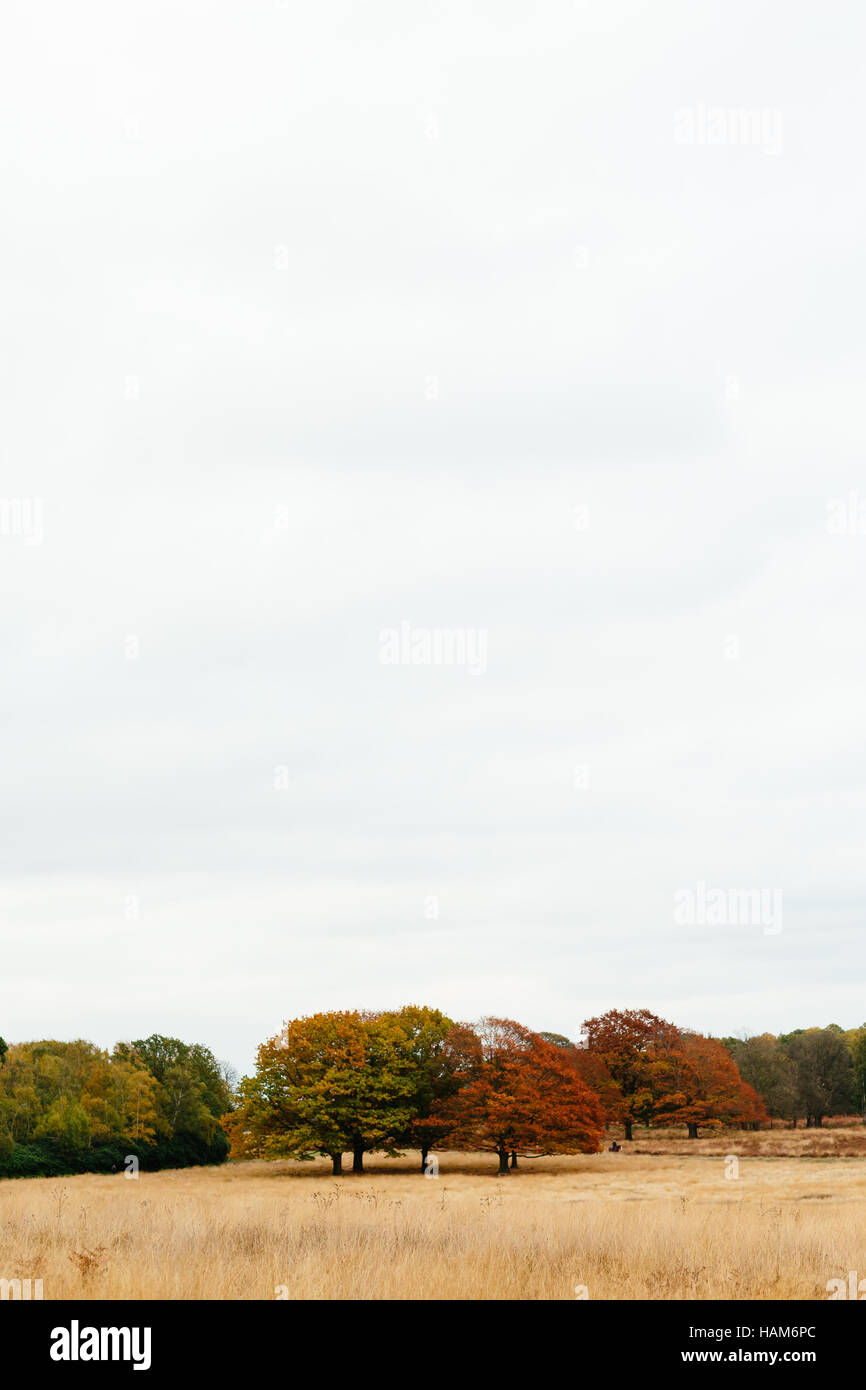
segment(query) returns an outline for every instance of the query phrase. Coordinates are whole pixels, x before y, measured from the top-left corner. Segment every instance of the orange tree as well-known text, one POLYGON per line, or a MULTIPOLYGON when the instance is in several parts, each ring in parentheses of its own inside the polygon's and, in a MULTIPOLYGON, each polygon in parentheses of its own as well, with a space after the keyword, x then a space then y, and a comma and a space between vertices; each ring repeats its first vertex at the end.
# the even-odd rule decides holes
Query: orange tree
POLYGON ((455 1046, 459 1056, 453 1071, 462 1084, 430 1117, 444 1129, 450 1146, 467 1151, 494 1151, 499 1157, 499 1174, 507 1174, 509 1154, 515 1167, 518 1154, 598 1152, 603 1135, 603 1120, 598 1101, 557 1046, 512 1020, 486 1018, 475 1033, 465 1028, 458 1031, 455 1046))
POLYGON ((720 1041, 698 1034, 687 1033, 682 1036, 680 1045, 670 1060, 669 1081, 670 1088, 660 1107, 656 1122, 663 1125, 686 1124, 690 1138, 698 1138, 699 1127, 719 1128, 723 1123, 756 1125, 769 1121, 769 1115, 762 1100, 751 1086, 742 1080, 736 1065, 727 1049, 720 1041))
POLYGON ((621 1119, 623 1112, 622 1098, 618 1087, 605 1062, 598 1056, 586 1048, 573 1045, 562 1053, 589 1089, 595 1093, 599 1101, 606 1126, 621 1119))
POLYGON ((679 1043, 680 1033, 674 1025, 644 1009, 636 1010, 611 1010, 603 1015, 585 1021, 583 1028, 585 1050, 591 1055, 579 1060, 581 1074, 597 1076, 607 1119, 624 1124, 626 1141, 631 1141, 634 1122, 650 1124, 670 1087, 671 1058, 679 1043))
POLYGON ((334 1174, 341 1173, 343 1152, 353 1153, 353 1172, 363 1172, 363 1153, 376 1150, 394 1154, 435 1087, 423 1073, 419 1057, 434 1048, 433 1036, 451 1024, 435 1011, 416 1010, 412 1013, 324 1012, 287 1023, 279 1034, 263 1043, 258 1050, 256 1075, 241 1082, 237 1107, 223 1119, 233 1156, 290 1157, 307 1159, 319 1153, 331 1157, 334 1174))

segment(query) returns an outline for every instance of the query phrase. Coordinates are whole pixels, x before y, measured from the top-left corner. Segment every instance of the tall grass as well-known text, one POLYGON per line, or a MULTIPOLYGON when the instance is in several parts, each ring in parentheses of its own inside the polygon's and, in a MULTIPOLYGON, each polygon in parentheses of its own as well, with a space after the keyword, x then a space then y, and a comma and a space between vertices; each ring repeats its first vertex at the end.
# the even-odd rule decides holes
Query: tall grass
POLYGON ((726 1177, 725 1157, 692 1148, 687 1155, 625 1153, 526 1162, 506 1179, 492 1176, 490 1157, 441 1156, 439 1178, 427 1179, 410 1168, 413 1159, 375 1161, 367 1175, 334 1180, 323 1165, 249 1163, 148 1174, 129 1181, 122 1174, 0 1182, 0 1278, 42 1278, 45 1298, 272 1299, 281 1291, 291 1299, 572 1299, 584 1287, 590 1299, 827 1298, 826 1282, 856 1269, 866 1278, 866 1166, 860 1158, 768 1158, 741 1152, 738 1178, 726 1177))

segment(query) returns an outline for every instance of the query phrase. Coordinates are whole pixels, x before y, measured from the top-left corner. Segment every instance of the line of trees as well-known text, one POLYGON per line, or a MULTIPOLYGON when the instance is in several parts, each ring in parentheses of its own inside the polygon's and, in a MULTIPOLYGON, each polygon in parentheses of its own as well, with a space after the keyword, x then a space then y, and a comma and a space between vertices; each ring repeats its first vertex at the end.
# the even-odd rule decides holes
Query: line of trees
POLYGON ((580 1074, 599 1094, 608 1122, 623 1124, 626 1140, 631 1140, 635 1124, 658 1127, 686 1126, 689 1138, 698 1138, 700 1128, 716 1129, 726 1124, 757 1128, 770 1118, 759 1094, 741 1075, 733 1058, 721 1041, 676 1026, 645 1009, 635 1010, 613 1010, 584 1022, 581 1043, 574 1044, 565 1039, 560 1043, 580 1074))
POLYGON ((741 1074, 761 1095, 771 1117, 790 1121, 795 1128, 801 1118, 808 1127, 821 1126, 825 1118, 854 1113, 866 1116, 866 1025, 845 1032, 836 1024, 823 1028, 815 1027, 777 1036, 767 1033, 743 1039, 725 1038, 724 1042, 741 1074))
POLYGON ((223 1162, 226 1157, 330 1157, 336 1174, 350 1153, 353 1172, 363 1172, 365 1153, 420 1150, 422 1171, 433 1148, 491 1152, 505 1174, 524 1156, 599 1151, 606 1127, 621 1125, 629 1141, 636 1126, 685 1126, 690 1137, 726 1124, 754 1129, 774 1119, 820 1127, 826 1118, 858 1111, 866 1118, 866 1026, 846 1032, 834 1025, 777 1035, 717 1039, 678 1027, 646 1010, 613 1010, 585 1021, 577 1041, 555 1033, 537 1033, 512 1020, 490 1017, 473 1026, 455 1022, 437 1009, 411 1005, 395 1011, 330 1011, 291 1021, 259 1047, 255 1074, 239 1083, 206 1047, 158 1035, 116 1045, 111 1054, 85 1041, 0 1044, 0 1177, 112 1170, 134 1154, 143 1169, 223 1162))
POLYGON ((364 1155, 373 1150, 393 1155, 408 1147, 420 1149, 422 1170, 433 1145, 497 1154, 501 1173, 516 1165, 519 1154, 597 1151, 603 1138, 604 1120, 599 1101, 558 1047, 512 1020, 489 1018, 476 1028, 454 1023, 439 1010, 411 1005, 398 1011, 322 1013, 292 1021, 259 1048, 256 1075, 241 1082, 236 1109, 224 1119, 234 1156, 311 1158, 318 1154, 330 1156, 335 1174, 341 1173, 344 1153, 352 1153, 352 1172, 363 1172, 364 1155))
POLYGON ((436 1009, 412 1006, 396 1011, 322 1013, 292 1021, 259 1048, 255 1075, 242 1081, 234 1110, 224 1118, 233 1157, 331 1157, 334 1174, 342 1172, 343 1153, 352 1153, 352 1172, 363 1172, 364 1154, 374 1150, 393 1155, 408 1147, 420 1149, 422 1170, 432 1147, 496 1153, 501 1174, 518 1165, 518 1156, 599 1151, 607 1124, 621 1123, 629 1140, 635 1124, 686 1125, 691 1136, 726 1123, 757 1126, 770 1120, 759 1094, 741 1075, 730 1052, 720 1041, 682 1030, 644 1010, 612 1011, 586 1022, 579 1043, 552 1033, 537 1033, 510 1019, 489 1018, 474 1027, 454 1022, 436 1009))
POLYGON ((228 1142, 219 1120, 232 1102, 232 1075, 206 1047, 155 1034, 148 1038, 119 1044, 110 1053, 85 1040, 66 1042, 48 1040, 8 1045, 0 1038, 0 1177, 49 1175, 118 1169, 134 1154, 142 1168, 177 1167, 226 1161, 228 1142))

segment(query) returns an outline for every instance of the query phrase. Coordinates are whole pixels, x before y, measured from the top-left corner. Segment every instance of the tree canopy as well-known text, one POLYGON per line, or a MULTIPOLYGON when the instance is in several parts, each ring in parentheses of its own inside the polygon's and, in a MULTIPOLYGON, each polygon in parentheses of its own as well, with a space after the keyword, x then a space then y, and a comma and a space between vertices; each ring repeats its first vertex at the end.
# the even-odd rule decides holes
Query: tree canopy
POLYGON ((0 1072, 0 1175, 11 1176, 119 1168, 133 1154, 144 1168, 223 1161, 229 1149, 218 1119, 231 1101, 228 1086, 218 1081, 219 1069, 207 1048, 154 1037, 149 1043, 176 1045, 175 1063, 161 1072, 149 1065, 155 1054, 140 1043, 118 1043, 111 1053, 83 1039, 70 1042, 49 1040, 9 1045, 0 1072))

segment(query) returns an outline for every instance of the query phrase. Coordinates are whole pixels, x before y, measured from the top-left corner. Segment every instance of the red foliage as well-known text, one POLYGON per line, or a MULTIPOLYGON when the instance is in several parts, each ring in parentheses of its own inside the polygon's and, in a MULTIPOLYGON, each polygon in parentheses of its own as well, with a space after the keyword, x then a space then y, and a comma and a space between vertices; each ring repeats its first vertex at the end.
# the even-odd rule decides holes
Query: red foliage
POLYGON ((670 1060, 680 1041, 680 1032, 675 1026, 645 1010, 611 1010, 601 1016, 587 1020, 583 1026, 586 1056, 579 1064, 585 1079, 595 1078, 607 1118, 625 1124, 627 1138, 631 1138, 631 1127, 635 1122, 650 1123, 669 1087, 670 1060))
POLYGON ((507 1172, 508 1153, 523 1154, 598 1152, 603 1138, 603 1118, 598 1099, 578 1075, 572 1062, 555 1046, 513 1020, 485 1018, 472 1041, 464 1032, 454 1043, 461 1050, 464 1084, 430 1119, 447 1132, 447 1142, 458 1149, 494 1151, 500 1156, 500 1172, 507 1172))
POLYGON ((684 1034, 679 1047, 670 1059, 669 1091, 661 1105, 656 1122, 663 1125, 686 1124, 692 1137, 697 1137, 698 1127, 718 1128, 723 1124, 757 1124, 769 1122, 769 1117, 764 1102, 754 1089, 742 1080, 736 1065, 727 1049, 718 1040, 698 1034, 684 1034))

